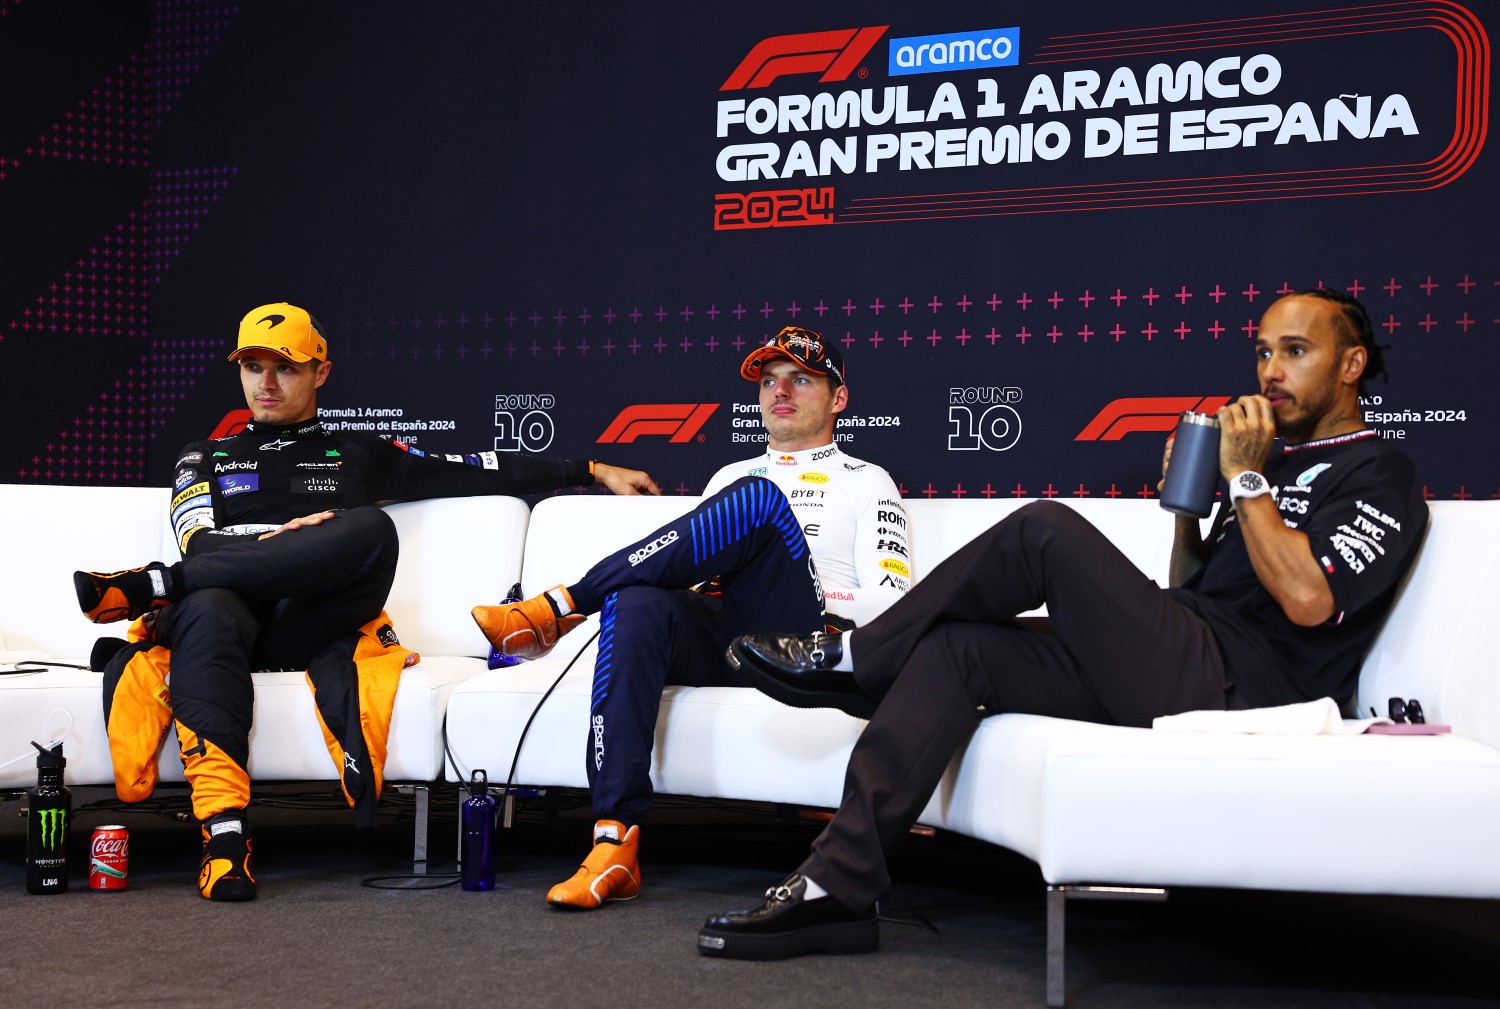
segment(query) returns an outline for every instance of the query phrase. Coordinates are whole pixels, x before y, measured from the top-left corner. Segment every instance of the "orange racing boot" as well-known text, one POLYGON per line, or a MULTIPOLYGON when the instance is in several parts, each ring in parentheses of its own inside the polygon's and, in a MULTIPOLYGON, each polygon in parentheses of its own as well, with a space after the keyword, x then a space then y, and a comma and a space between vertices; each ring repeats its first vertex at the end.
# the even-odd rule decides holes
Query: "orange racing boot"
POLYGON ((596 821, 594 847, 573 877, 551 888, 547 895, 547 901, 554 906, 587 910, 597 908, 605 901, 629 900, 638 895, 640 888, 638 857, 639 827, 633 825, 627 829, 622 823, 612 820, 596 821))
POLYGON ((564 586, 558 585, 537 596, 514 603, 474 607, 470 613, 492 646, 504 655, 524 659, 536 659, 549 653, 561 637, 584 622, 586 616, 576 613, 572 598, 564 586))

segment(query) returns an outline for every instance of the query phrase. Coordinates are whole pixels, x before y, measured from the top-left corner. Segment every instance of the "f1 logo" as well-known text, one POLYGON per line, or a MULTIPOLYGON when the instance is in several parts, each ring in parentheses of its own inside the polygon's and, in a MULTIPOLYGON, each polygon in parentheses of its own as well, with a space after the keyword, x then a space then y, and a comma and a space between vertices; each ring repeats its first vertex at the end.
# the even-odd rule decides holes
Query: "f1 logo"
POLYGON ((1109 404, 1074 438, 1078 441, 1113 441, 1135 432, 1170 432, 1174 430, 1182 413, 1191 410, 1203 413, 1213 413, 1229 402, 1230 396, 1188 397, 1137 397, 1116 399, 1109 404))
POLYGON ((714 403, 699 404, 686 403, 682 404, 637 404, 624 408, 596 440, 598 444, 632 443, 637 437, 651 435, 668 435, 670 443, 683 443, 691 441, 720 404, 714 403))
POLYGON ((227 412, 209 435, 209 440, 227 437, 238 433, 244 429, 248 422, 252 420, 252 412, 248 409, 238 409, 227 412))
POLYGON ((719 89, 725 91, 765 87, 779 76, 808 73, 822 73, 821 82, 841 81, 846 79, 889 27, 884 26, 784 35, 764 39, 753 48, 719 89))

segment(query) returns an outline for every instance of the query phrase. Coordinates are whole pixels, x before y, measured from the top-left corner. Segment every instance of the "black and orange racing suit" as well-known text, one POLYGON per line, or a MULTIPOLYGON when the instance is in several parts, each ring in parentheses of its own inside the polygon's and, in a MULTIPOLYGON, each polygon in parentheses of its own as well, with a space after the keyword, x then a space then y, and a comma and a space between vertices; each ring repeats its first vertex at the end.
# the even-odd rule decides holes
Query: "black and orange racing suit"
MULTIPOLYGON (((248 750, 253 708, 252 669, 307 669, 331 751, 344 756, 351 772, 373 763, 376 780, 381 762, 365 751, 384 744, 383 735, 367 747, 361 733, 361 676, 354 676, 354 663, 386 658, 385 718, 394 694, 395 675, 409 656, 399 645, 382 610, 395 574, 398 550, 396 529, 376 502, 490 494, 521 495, 593 482, 586 460, 548 460, 500 453, 436 456, 368 433, 331 433, 315 420, 287 427, 252 423, 234 436, 187 445, 177 463, 170 519, 185 560, 169 569, 176 601, 158 612, 153 627, 132 627, 134 643, 114 657, 106 671, 105 712, 121 797, 140 798, 154 786, 154 757, 169 717, 175 720, 195 814, 201 821, 249 800, 248 750), (259 536, 301 516, 334 509, 333 519, 261 540, 259 536), (170 665, 170 698, 162 683, 170 665)), ((345 790, 365 821, 373 814, 374 791, 344 772, 345 790)))

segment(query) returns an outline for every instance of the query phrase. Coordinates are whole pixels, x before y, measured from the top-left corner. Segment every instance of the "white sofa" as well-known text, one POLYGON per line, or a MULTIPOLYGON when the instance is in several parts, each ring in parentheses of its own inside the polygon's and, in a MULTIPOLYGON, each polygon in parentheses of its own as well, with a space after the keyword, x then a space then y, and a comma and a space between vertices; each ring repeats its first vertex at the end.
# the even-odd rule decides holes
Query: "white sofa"
MULTIPOLYGON (((1049 884, 1049 1004, 1063 1004, 1064 909, 1067 898, 1162 897, 1170 885, 1497 899, 1500 890, 1500 682, 1494 666, 1500 651, 1500 503, 1435 502, 1421 558, 1366 662, 1358 693, 1359 712, 1385 711, 1389 697, 1420 698, 1431 722, 1452 724, 1452 734, 1426 737, 1359 735, 1287 736, 1165 732, 1014 714, 985 718, 930 800, 920 821, 1002 845, 1035 860, 1049 884)), ((863 723, 836 711, 787 708, 751 690, 670 686, 664 694, 651 776, 658 792, 836 807, 847 757, 863 723)), ((523 727, 544 692, 597 628, 597 618, 566 637, 550 657, 518 667, 480 673, 456 687, 449 704, 450 778, 484 766, 492 781, 504 781, 523 727)), ((522 577, 527 593, 576 579, 593 560, 692 505, 691 499, 615 500, 550 498, 533 510, 522 577)), ((584 787, 583 760, 594 646, 591 642, 536 718, 519 756, 517 783, 584 787)), ((1153 500, 1065 500, 1094 523, 1142 569, 1165 583, 1173 523, 1153 500)), ((1024 501, 917 500, 908 501, 918 577, 1024 501)))
MULTIPOLYGON (((1064 902, 1070 897, 1157 896, 1170 885, 1483 898, 1500 895, 1500 687, 1491 664, 1499 652, 1500 502, 1440 502, 1420 559, 1360 678, 1359 709, 1384 711, 1389 696, 1418 697, 1432 722, 1452 724, 1452 734, 1432 737, 1244 735, 1160 732, 1006 713, 983 720, 928 804, 921 822, 1004 845, 1036 861, 1049 885, 1049 1003, 1062 1004, 1064 902)), ((569 659, 584 653, 538 714, 519 756, 517 784, 581 787, 594 626, 574 630, 551 657, 488 672, 467 608, 499 597, 520 572, 527 593, 576 578, 594 560, 694 504, 689 498, 621 499, 587 495, 549 498, 530 513, 514 499, 465 499, 392 506, 402 537, 402 563, 388 609, 404 642, 424 655, 403 677, 392 728, 387 780, 421 783, 440 779, 443 714, 453 757, 449 781, 483 766, 492 782, 504 781, 526 720, 569 659)), ((0 580, 0 664, 29 657, 84 658, 100 629, 79 617, 67 575, 75 568, 127 567, 170 552, 164 490, 0 486, 7 570, 0 580)), ((670 687, 664 694, 653 766, 654 787, 662 793, 831 807, 839 801, 845 761, 863 723, 836 711, 791 709, 746 689, 670 687)), ((96 673, 55 670, 0 678, 0 761, 22 753, 70 714, 68 781, 81 785, 111 782, 96 673)), ((333 780, 334 775, 300 674, 256 674, 257 715, 250 760, 256 780, 333 780)), ((1170 551, 1171 523, 1152 500, 1066 500, 1094 522, 1144 570, 1162 580, 1170 551)), ((1024 501, 910 501, 918 575, 1024 501)), ((0 771, 0 788, 21 788, 35 779, 30 760, 0 771)), ((173 739, 162 758, 163 780, 182 780, 173 739)))
MULTIPOLYGON (((386 776, 392 782, 430 782, 442 778, 441 725, 452 686, 485 667, 485 646, 467 611, 477 600, 499 599, 516 580, 529 512, 525 503, 511 497, 451 499, 389 506, 401 539, 401 558, 388 608, 403 644, 423 655, 420 663, 404 671, 392 714, 386 776)), ((124 637, 125 623, 95 626, 80 615, 69 575, 76 569, 114 570, 179 556, 166 521, 169 492, 161 489, 0 485, 0 520, 7 531, 4 547, 5 571, 0 578, 0 672, 31 658, 86 664, 94 640, 105 635, 124 637)), ((69 784, 111 784, 113 779, 104 727, 99 673, 51 667, 37 672, 0 676, 0 763, 31 749, 26 741, 63 738, 69 784)), ((249 770, 256 781, 338 780, 324 742, 305 675, 298 672, 254 673, 256 716, 250 742, 249 770)), ((183 781, 174 730, 164 744, 159 764, 162 782, 183 781)), ((23 788, 35 782, 34 762, 24 760, 0 771, 0 788, 23 788)))

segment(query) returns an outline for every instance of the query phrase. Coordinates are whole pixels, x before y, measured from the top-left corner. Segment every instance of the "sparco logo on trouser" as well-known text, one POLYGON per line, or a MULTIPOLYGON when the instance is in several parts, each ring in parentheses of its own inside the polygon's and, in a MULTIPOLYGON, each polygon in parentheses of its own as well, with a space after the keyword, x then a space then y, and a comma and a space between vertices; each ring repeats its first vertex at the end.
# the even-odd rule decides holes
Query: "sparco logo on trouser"
POLYGON ((663 548, 678 540, 679 536, 676 530, 671 530, 627 556, 630 566, 637 566, 663 548))
POLYGON ((602 715, 594 715, 592 721, 594 744, 594 760, 596 771, 602 769, 602 762, 604 754, 604 720, 602 715))

